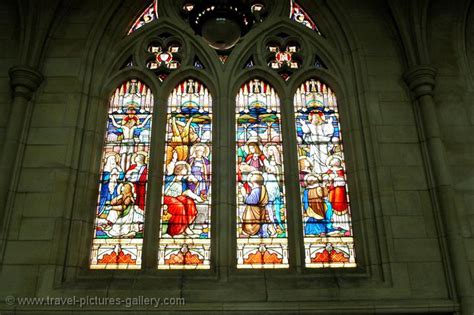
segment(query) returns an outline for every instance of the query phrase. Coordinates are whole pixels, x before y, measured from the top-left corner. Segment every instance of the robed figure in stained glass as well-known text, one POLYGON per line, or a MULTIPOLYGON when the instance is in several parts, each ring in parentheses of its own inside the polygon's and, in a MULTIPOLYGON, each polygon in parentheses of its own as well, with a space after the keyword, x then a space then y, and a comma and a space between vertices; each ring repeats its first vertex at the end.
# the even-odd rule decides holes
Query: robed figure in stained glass
POLYGON ((330 116, 325 116, 322 111, 309 112, 308 118, 309 122, 302 119, 300 120, 303 143, 310 143, 312 144, 309 149, 309 155, 308 155, 313 162, 313 170, 318 173, 324 173, 328 168, 326 164, 328 158, 330 154, 329 151, 330 150, 329 143, 331 141, 334 134, 334 127, 330 116))
POLYGON ((102 173, 101 178, 101 185, 99 195, 99 201, 98 216, 103 218, 106 217, 104 213, 105 207, 110 203, 113 198, 117 197, 119 193, 118 189, 118 185, 119 181, 122 181, 124 177, 124 173, 118 162, 120 162, 120 158, 118 154, 114 153, 111 153, 105 156, 105 162, 102 173))
POLYGON ((147 156, 146 152, 141 152, 132 157, 134 164, 130 165, 124 177, 130 182, 134 184, 134 188, 136 196, 136 204, 140 209, 144 210, 145 206, 146 192, 146 188, 148 173, 148 167, 146 162, 147 156))
POLYGON ((211 182, 212 178, 211 166, 212 132, 211 124, 212 114, 211 106, 212 100, 206 87, 201 83, 192 79, 188 79, 179 84, 173 91, 168 99, 167 129, 164 167, 165 171, 162 202, 160 238, 158 268, 165 269, 209 268, 210 246, 211 182))
POLYGON ((106 211, 108 211, 107 220, 109 223, 104 229, 106 234, 111 237, 134 237, 139 232, 143 232, 144 212, 135 204, 134 191, 134 186, 130 183, 125 183, 121 185, 120 191, 120 195, 111 200, 110 205, 106 211))
POLYGON ((285 197, 283 181, 283 161, 279 104, 279 100, 274 90, 270 85, 263 81, 255 79, 243 85, 236 99, 237 106, 236 119, 236 137, 237 167, 236 171, 237 187, 237 230, 239 249, 239 268, 284 268, 286 263, 286 218, 285 197))
POLYGON ((198 180, 192 175, 189 174, 190 170, 190 167, 188 163, 183 161, 179 161, 175 163, 173 174, 167 176, 164 191, 164 203, 167 207, 166 212, 171 214, 168 223, 167 233, 172 236, 180 235, 184 233, 189 234, 193 233, 190 226, 196 218, 197 212, 195 201, 200 202, 204 201, 201 197, 192 192, 189 188, 191 183, 198 184, 198 180))
POLYGON ((338 108, 335 95, 327 85, 315 79, 311 79, 303 83, 297 90, 294 97, 298 149, 299 171, 306 267, 343 266, 355 266, 348 188, 347 187, 342 140, 342 134, 340 129, 338 108))
POLYGON ((305 235, 313 235, 324 236, 329 233, 335 231, 331 220, 333 211, 331 203, 328 200, 329 191, 322 183, 321 177, 314 174, 307 174, 304 179, 306 187, 303 193, 302 202, 303 204, 305 224, 305 235))
POLYGON ((262 227, 262 224, 269 222, 268 214, 266 210, 266 206, 268 203, 268 193, 264 183, 264 178, 260 172, 254 172, 249 175, 248 184, 250 189, 249 193, 245 187, 242 187, 242 195, 245 199, 244 203, 246 206, 242 216, 242 231, 251 236, 258 234, 262 227))
POLYGON ((209 189, 210 173, 210 162, 208 158, 209 154, 209 147, 205 144, 201 143, 197 143, 191 147, 189 162, 191 169, 191 174, 197 179, 198 183, 191 183, 190 188, 194 193, 199 194, 206 196, 209 189))
POLYGON ((153 105, 153 96, 150 89, 138 80, 132 79, 121 84, 112 95, 109 102, 105 138, 102 157, 100 182, 90 266, 95 269, 140 269, 146 205, 148 170, 148 159, 150 147, 153 105))

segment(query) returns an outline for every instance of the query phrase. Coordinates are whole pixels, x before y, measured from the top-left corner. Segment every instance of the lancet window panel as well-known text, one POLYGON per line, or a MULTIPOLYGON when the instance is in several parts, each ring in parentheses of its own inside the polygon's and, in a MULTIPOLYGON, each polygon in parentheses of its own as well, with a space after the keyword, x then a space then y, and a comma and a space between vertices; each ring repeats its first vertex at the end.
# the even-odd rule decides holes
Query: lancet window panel
POLYGON ((132 79, 120 85, 110 99, 108 109, 108 117, 106 125, 106 132, 101 162, 100 178, 90 263, 90 269, 141 269, 141 257, 143 240, 148 180, 148 168, 152 125, 153 103, 153 95, 150 89, 139 80, 132 79))
POLYGON ((284 172, 280 106, 280 99, 272 86, 261 80, 255 79, 243 84, 236 98, 236 152, 237 210, 237 268, 288 268, 288 254, 286 196, 283 176, 284 172))
POLYGON ((350 206, 341 129, 336 96, 328 86, 316 79, 305 81, 297 90, 294 96, 294 101, 298 148, 299 175, 302 209, 304 245, 305 251, 305 266, 309 268, 334 267, 355 267, 354 245, 350 206))
POLYGON ((158 269, 210 269, 211 226, 212 140, 212 98, 207 88, 200 82, 192 79, 188 79, 177 86, 172 92, 168 99, 167 119, 163 191, 158 259, 158 269))

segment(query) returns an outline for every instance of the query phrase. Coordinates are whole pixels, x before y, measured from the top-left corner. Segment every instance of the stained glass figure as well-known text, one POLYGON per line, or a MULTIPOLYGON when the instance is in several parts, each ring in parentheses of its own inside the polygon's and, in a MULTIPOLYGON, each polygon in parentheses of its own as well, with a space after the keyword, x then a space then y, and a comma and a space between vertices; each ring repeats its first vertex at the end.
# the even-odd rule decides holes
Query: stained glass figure
POLYGON ((129 35, 142 27, 147 24, 153 21, 158 19, 158 0, 154 0, 142 13, 133 24, 129 30, 128 34, 126 35, 129 35))
POLYGON ((299 164, 299 175, 302 209, 304 245, 305 251, 305 265, 309 268, 334 267, 356 267, 351 219, 350 202, 348 190, 341 129, 339 121, 339 113, 335 94, 327 85, 315 79, 311 79, 301 85, 294 96, 294 100, 297 136, 299 164))
POLYGON ((100 180, 90 264, 90 269, 141 269, 141 260, 146 204, 148 173, 153 106, 153 95, 150 89, 140 81, 133 79, 122 84, 111 97, 109 102, 105 141, 101 162, 100 180))
POLYGON ((167 130, 166 139, 162 206, 158 261, 158 269, 210 269, 211 216, 211 185, 212 173, 211 169, 212 129, 212 98, 207 88, 201 83, 192 79, 188 79, 177 86, 168 98, 167 130))
POLYGON ((316 24, 310 17, 297 2, 296 0, 290 0, 290 19, 299 23, 313 30, 322 36, 322 35, 316 24))
POLYGON ((280 105, 279 97, 271 86, 262 80, 255 79, 243 84, 236 98, 236 119, 237 187, 237 268, 288 268, 287 222, 284 181, 280 105))

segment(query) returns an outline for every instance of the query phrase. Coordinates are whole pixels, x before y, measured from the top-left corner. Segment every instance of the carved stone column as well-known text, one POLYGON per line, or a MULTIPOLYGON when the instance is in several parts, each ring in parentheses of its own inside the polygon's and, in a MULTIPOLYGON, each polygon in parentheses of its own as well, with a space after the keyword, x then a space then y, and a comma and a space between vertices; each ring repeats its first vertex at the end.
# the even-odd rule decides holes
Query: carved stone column
MULTIPOLYGON (((43 80, 43 75, 31 67, 27 66, 14 66, 9 71, 13 96, 11 112, 9 118, 4 140, 4 144, 0 154, 0 220, 1 224, 0 227, 7 228, 5 225, 9 220, 7 216, 10 205, 12 201, 12 190, 15 190, 19 175, 15 170, 20 166, 26 141, 27 133, 31 111, 30 106, 30 101, 33 95, 43 80)), ((7 234, 3 234, 5 238, 7 234)))
POLYGON ((438 229, 441 246, 447 245, 445 249, 449 254, 449 262, 453 271, 454 283, 447 283, 456 287, 457 297, 460 301, 462 314, 474 314, 474 305, 472 305, 472 293, 469 267, 467 263, 467 257, 464 245, 464 240, 461 233, 458 215, 455 207, 454 192, 444 145, 437 116, 433 92, 435 82, 436 70, 430 66, 419 65, 413 67, 405 73, 404 78, 415 99, 415 112, 422 124, 420 138, 428 162, 425 166, 435 211, 439 211, 439 216, 443 229, 438 229))

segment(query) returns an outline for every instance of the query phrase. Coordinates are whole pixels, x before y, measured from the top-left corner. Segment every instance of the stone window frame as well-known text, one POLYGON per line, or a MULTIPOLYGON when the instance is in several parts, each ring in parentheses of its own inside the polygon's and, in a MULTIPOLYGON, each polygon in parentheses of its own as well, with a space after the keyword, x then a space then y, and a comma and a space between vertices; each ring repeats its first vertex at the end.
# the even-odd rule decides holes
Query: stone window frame
MULTIPOLYGON (((57 278, 60 284, 79 285, 97 285, 102 288, 104 279, 183 279, 217 279, 221 277, 237 277, 260 278, 263 274, 278 277, 322 281, 329 278, 368 279, 374 277, 382 282, 384 270, 383 261, 387 261, 386 243, 381 221, 376 218, 381 209, 374 202, 377 182, 371 169, 374 160, 369 136, 363 127, 367 121, 366 109, 358 95, 357 78, 361 78, 361 70, 356 67, 356 63, 338 46, 342 35, 314 36, 311 30, 288 19, 288 4, 274 1, 274 6, 264 23, 258 26, 258 30, 251 31, 235 48, 226 64, 222 64, 214 51, 192 32, 175 10, 171 0, 160 0, 160 19, 124 38, 117 34, 117 43, 112 51, 100 53, 110 59, 90 80, 93 89, 85 84, 84 90, 89 96, 85 104, 83 138, 75 147, 80 163, 75 187, 71 187, 72 205, 68 236, 62 246, 64 251, 63 270, 57 278), (253 78, 265 79, 273 86, 280 97, 283 117, 288 117, 283 122, 285 182, 287 195, 288 210, 290 268, 278 270, 242 270, 236 268, 235 208, 223 199, 221 190, 231 192, 225 200, 235 200, 235 190, 228 182, 213 187, 211 270, 157 270, 159 206, 161 201, 161 185, 163 172, 165 119, 167 97, 174 87, 185 78, 197 79, 207 86, 213 98, 214 117, 227 117, 213 122, 214 163, 225 160, 235 161, 234 119, 233 102, 241 84, 253 78), (150 168, 142 270, 88 270, 95 204, 98 186, 99 168, 104 132, 103 128, 110 94, 120 83, 131 78, 137 78, 146 84, 153 92, 155 103, 155 113, 153 118, 152 151, 150 158, 150 168), (328 84, 337 96, 341 119, 341 126, 344 137, 348 182, 350 190, 357 268, 332 268, 310 269, 304 267, 304 253, 298 180, 295 176, 298 172, 296 150, 296 138, 292 100, 296 89, 309 78, 316 78, 328 84), (176 33, 177 28, 185 42, 192 47, 206 67, 204 71, 193 68, 191 62, 175 71, 162 83, 149 71, 135 67, 120 69, 124 62, 156 31, 176 33), (279 31, 299 35, 306 47, 311 47, 324 62, 328 69, 311 67, 312 62, 307 62, 286 84, 280 76, 267 67, 259 64, 250 69, 244 69, 246 62, 251 55, 258 56, 260 50, 255 48, 254 43, 279 31), (216 130, 225 131, 225 136, 215 137, 216 130), (370 224, 371 219, 381 223, 379 227, 370 224)), ((225 172, 214 165, 213 182, 225 177, 225 172)), ((321 29, 332 29, 328 18, 319 20, 321 29)), ((235 164, 230 162, 227 172, 234 177, 235 164)), ((160 281, 152 287, 161 288, 166 281, 160 281)), ((117 26, 126 29, 123 22, 117 26)), ((98 62, 99 56, 94 56, 94 62, 98 62)))

